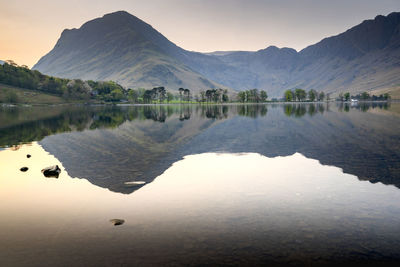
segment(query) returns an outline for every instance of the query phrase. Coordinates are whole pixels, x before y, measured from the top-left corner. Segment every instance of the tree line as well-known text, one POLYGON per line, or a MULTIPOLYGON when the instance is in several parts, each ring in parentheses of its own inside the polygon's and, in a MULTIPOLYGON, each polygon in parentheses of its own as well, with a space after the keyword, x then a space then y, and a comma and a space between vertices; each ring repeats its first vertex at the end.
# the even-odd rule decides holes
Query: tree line
MULTIPOLYGON (((94 81, 92 80, 84 81, 80 79, 71 79, 61 78, 45 75, 36 70, 30 70, 26 65, 18 66, 14 61, 8 60, 4 64, 0 64, 0 83, 21 88, 35 90, 59 96, 67 100, 83 100, 87 101, 91 99, 107 102, 122 102, 145 103, 168 103, 172 102, 177 103, 204 102, 229 102, 228 93, 226 89, 210 89, 201 91, 199 95, 193 95, 190 89, 184 88, 178 88, 178 94, 173 94, 161 86, 150 89, 138 88, 140 89, 123 88, 123 86, 113 81, 94 81)), ((16 102, 15 96, 10 95, 9 102, 16 102)))
POLYGON ((306 90, 299 88, 297 88, 293 90, 286 90, 284 93, 283 99, 287 102, 299 101, 300 102, 305 101, 307 100, 312 102, 317 101, 324 101, 325 97, 328 101, 330 100, 330 96, 329 94, 325 95, 325 93, 321 91, 321 92, 315 91, 317 90, 312 89, 307 92, 306 90))
POLYGON ((99 82, 95 81, 85 81, 78 79, 71 79, 61 78, 45 75, 36 70, 30 70, 26 65, 19 66, 11 60, 7 60, 4 64, 0 65, 0 83, 22 88, 41 91, 42 92, 59 96, 67 100, 73 99, 88 100, 92 98, 107 101, 117 101, 125 97, 123 86, 120 85, 112 81, 99 82))
POLYGON ((339 101, 349 101, 352 99, 364 101, 386 101, 391 99, 391 97, 389 93, 386 93, 378 95, 379 96, 374 95, 371 95, 367 92, 365 91, 356 95, 352 95, 348 92, 342 93, 340 93, 337 99, 339 101))
POLYGON ((238 101, 244 103, 253 103, 266 102, 268 97, 268 96, 267 92, 263 90, 259 91, 258 89, 252 89, 250 90, 240 91, 237 96, 238 101))
MULTIPOLYGON (((309 90, 308 93, 305 89, 297 88, 293 90, 285 90, 283 98, 286 102, 301 102, 308 101, 312 102, 317 101, 325 101, 323 100, 331 101, 330 94, 325 94, 323 91, 319 92, 313 89, 309 90)), ((378 96, 374 95, 371 95, 367 92, 363 92, 356 95, 352 95, 348 92, 344 93, 340 93, 336 100, 339 101, 349 101, 352 99, 367 101, 367 100, 376 101, 385 101, 391 99, 390 94, 388 93, 382 94, 378 96)))
MULTIPOLYGON (((138 89, 125 88, 121 85, 113 81, 99 81, 61 78, 45 75, 36 70, 31 70, 25 65, 19 66, 13 61, 9 60, 0 66, 0 83, 27 89, 36 90, 56 95, 68 100, 96 100, 106 102, 156 103, 225 103, 229 102, 254 103, 262 103, 267 101, 268 95, 265 90, 254 89, 239 91, 236 96, 230 99, 227 89, 216 88, 212 89, 202 90, 197 94, 193 94, 191 90, 186 88, 179 88, 177 94, 170 93, 162 86, 149 89, 140 88, 138 89)), ((306 91, 300 88, 292 90, 286 90, 283 96, 283 100, 287 102, 319 101, 330 100, 330 95, 323 92, 319 92, 313 89, 306 91)), ((387 100, 391 98, 388 93, 377 96, 364 92, 355 96, 351 96, 349 92, 344 93, 340 93, 337 100, 342 101, 349 101, 350 99, 365 100, 387 100)), ((7 98, 10 102, 16 101, 15 95, 10 94, 7 98)))

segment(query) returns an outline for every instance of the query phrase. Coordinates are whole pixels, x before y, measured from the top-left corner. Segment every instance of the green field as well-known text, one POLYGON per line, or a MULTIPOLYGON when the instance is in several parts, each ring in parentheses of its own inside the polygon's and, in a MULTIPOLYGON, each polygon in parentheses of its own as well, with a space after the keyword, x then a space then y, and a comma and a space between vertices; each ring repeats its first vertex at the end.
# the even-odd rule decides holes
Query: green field
POLYGON ((26 104, 58 104, 67 102, 63 98, 54 95, 43 93, 39 91, 32 90, 14 87, 8 85, 0 84, 0 103, 26 104))

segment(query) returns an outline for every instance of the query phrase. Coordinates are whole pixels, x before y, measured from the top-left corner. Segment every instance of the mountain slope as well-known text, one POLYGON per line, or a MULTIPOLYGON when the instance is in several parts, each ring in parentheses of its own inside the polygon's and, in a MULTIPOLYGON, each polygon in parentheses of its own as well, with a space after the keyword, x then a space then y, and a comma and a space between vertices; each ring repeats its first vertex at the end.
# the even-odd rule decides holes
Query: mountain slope
POLYGON ((298 52, 290 48, 278 48, 273 46, 254 52, 241 51, 233 52, 198 53, 185 50, 175 45, 149 25, 126 12, 119 11, 85 23, 80 29, 65 30, 54 48, 33 67, 47 74, 63 77, 102 80, 114 80, 128 87, 149 87, 163 85, 170 89, 176 89, 180 87, 187 87, 195 91, 208 88, 224 86, 238 90, 257 88, 267 90, 271 97, 281 97, 284 90, 299 87, 307 89, 312 88, 334 94, 345 91, 356 93, 363 91, 383 91, 387 88, 400 88, 400 13, 392 13, 387 16, 378 16, 372 20, 367 20, 343 33, 325 39, 298 52))
POLYGON ((214 80, 234 88, 249 88, 253 87, 267 89, 270 95, 281 96, 284 90, 299 87, 309 89, 313 88, 333 93, 343 91, 357 92, 361 91, 392 87, 400 83, 400 13, 392 13, 386 17, 378 16, 373 20, 367 20, 362 23, 339 35, 327 38, 298 52, 289 48, 279 48, 272 46, 256 52, 239 52, 210 54, 222 61, 228 66, 224 73, 218 72, 211 66, 209 71, 203 72, 201 67, 197 68, 196 65, 188 65, 193 69, 214 80))
POLYGON ((114 80, 125 86, 140 87, 164 86, 170 89, 176 89, 180 87, 197 88, 207 88, 220 86, 219 85, 198 74, 170 55, 177 56, 185 51, 169 41, 149 25, 126 12, 121 11, 105 15, 106 16, 85 23, 80 29, 64 30, 53 50, 43 57, 39 61, 33 68, 47 74, 61 77, 100 80, 114 80))

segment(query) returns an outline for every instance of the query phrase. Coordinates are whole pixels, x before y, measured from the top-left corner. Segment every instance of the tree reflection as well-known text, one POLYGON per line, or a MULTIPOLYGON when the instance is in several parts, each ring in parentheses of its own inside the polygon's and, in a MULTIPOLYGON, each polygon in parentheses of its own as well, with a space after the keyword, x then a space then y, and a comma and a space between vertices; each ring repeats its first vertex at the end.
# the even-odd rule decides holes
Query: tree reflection
MULTIPOLYGON (((177 116, 181 122, 192 119, 193 114, 198 115, 202 118, 219 120, 226 119, 231 115, 237 115, 251 118, 266 117, 268 113, 268 107, 277 107, 281 106, 285 115, 289 117, 300 118, 308 114, 311 118, 318 114, 322 114, 326 111, 330 111, 330 103, 305 104, 301 104, 265 105, 266 104, 234 105, 159 105, 137 106, 68 106, 46 107, 16 108, 1 108, 0 117, 0 147, 8 146, 40 140, 46 136, 63 132, 75 131, 92 130, 102 128, 115 128, 127 121, 142 120, 152 120, 161 123, 165 123, 170 117, 177 116)), ((372 103, 364 102, 362 103, 339 103, 336 105, 338 110, 342 112, 348 112, 355 110, 366 112, 370 109, 388 109, 391 104, 386 102, 378 103, 372 103)))
POLYGON ((289 117, 301 118, 302 117, 307 114, 312 117, 313 116, 318 113, 324 113, 325 109, 324 104, 316 104, 310 103, 312 104, 287 104, 283 105, 283 110, 285 115, 289 117))
POLYGON ((256 118, 260 116, 263 117, 267 115, 268 110, 266 105, 241 105, 237 107, 237 114, 241 116, 251 117, 252 118, 256 118))

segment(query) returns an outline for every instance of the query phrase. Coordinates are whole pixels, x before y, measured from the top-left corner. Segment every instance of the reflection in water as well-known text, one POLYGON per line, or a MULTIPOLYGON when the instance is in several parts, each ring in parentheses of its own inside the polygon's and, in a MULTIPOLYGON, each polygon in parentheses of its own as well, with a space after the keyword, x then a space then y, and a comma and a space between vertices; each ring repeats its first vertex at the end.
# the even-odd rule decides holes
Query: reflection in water
POLYGON ((270 158, 254 153, 229 154, 223 153, 210 153, 187 156, 176 162, 154 181, 131 195, 117 194, 90 184, 84 179, 71 179, 59 160, 47 153, 37 142, 16 151, 6 150, 0 153, 1 174, 0 179, 0 230, 0 260, 3 266, 28 265, 69 266, 78 264, 88 266, 121 265, 245 265, 278 264, 303 265, 339 264, 345 261, 353 261, 361 264, 400 260, 398 225, 400 221, 400 192, 396 187, 357 181, 356 177, 343 173, 339 168, 321 165, 317 160, 309 159, 298 153, 290 156, 270 158), (39 170, 48 164, 57 164, 63 169, 59 179, 45 179, 39 170), (109 221, 114 218, 122 218, 126 223, 115 228, 109 221), (31 167, 27 173, 17 171, 21 163, 31 167), (27 153, 33 154, 30 159, 26 158, 27 153))
MULTIPOLYGON (((180 121, 189 120, 194 112, 196 116, 200 115, 201 118, 216 119, 226 119, 231 115, 236 115, 254 118, 266 116, 268 111, 268 105, 211 105, 193 106, 189 105, 173 106, 161 106, 139 106, 133 107, 99 106, 95 107, 81 106, 30 107, 20 108, 0 108, 0 127, 1 131, 0 142, 0 147, 2 147, 41 140, 46 136, 63 132, 80 131, 88 129, 94 130, 100 128, 115 128, 126 121, 141 120, 151 120, 159 122, 165 122, 167 118, 179 113, 180 121)), ((311 116, 319 113, 323 114, 325 110, 329 111, 330 104, 317 103, 319 104, 286 104, 282 105, 284 112, 287 116, 302 117, 307 114, 311 116)), ((364 111, 377 108, 387 110, 391 107, 389 103, 362 103, 358 104, 338 103, 338 111, 344 111, 348 112, 352 109, 364 111)))
POLYGON ((0 115, 0 215, 0 266, 42 265, 56 266, 145 265, 311 265, 338 264, 349 261, 361 264, 394 263, 400 260, 400 190, 390 184, 400 187, 400 127, 399 104, 386 105, 351 105, 337 104, 246 105, 118 106, 101 107, 75 106, 16 108, 1 109, 0 115), (56 164, 62 169, 58 179, 46 179, 40 170, 56 164), (124 220, 124 224, 115 228, 109 221, 116 218, 124 220), (27 172, 21 172, 20 167, 28 167, 27 172))
POLYGON ((209 152, 255 152, 269 157, 286 156, 299 152, 310 158, 318 159, 324 164, 340 167, 347 173, 355 174, 360 179, 400 186, 400 136, 400 118, 391 111, 396 111, 399 104, 380 103, 351 105, 347 104, 319 104, 257 105, 181 105, 87 107, 89 106, 22 108, 10 108, 2 109, 0 127, 1 131, 0 142, 2 147, 25 142, 40 140, 42 146, 61 161, 72 177, 84 178, 96 185, 121 193, 130 193, 141 187, 127 186, 126 182, 143 181, 149 183, 185 155, 209 152))

